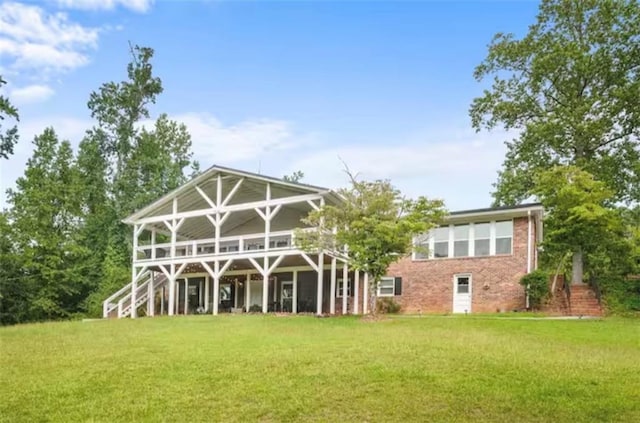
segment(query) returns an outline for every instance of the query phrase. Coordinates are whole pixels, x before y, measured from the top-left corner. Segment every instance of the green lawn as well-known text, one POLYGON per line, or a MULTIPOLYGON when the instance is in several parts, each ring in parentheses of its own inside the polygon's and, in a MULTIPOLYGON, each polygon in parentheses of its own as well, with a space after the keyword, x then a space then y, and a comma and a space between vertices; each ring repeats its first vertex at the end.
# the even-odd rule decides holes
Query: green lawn
POLYGON ((326 318, 227 315, 39 324, 0 328, 0 421, 329 421, 333 422, 444 421, 640 422, 640 320, 625 319, 560 321, 499 319, 484 317, 398 317, 387 321, 363 322, 356 318, 326 318))

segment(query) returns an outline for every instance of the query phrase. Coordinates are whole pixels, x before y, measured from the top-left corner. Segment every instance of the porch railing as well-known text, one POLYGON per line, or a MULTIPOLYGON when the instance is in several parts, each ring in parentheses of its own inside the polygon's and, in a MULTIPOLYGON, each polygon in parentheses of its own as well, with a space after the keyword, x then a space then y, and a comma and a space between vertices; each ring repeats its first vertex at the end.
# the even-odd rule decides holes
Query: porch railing
MULTIPOLYGON (((117 318, 130 317, 132 308, 131 299, 131 293, 132 283, 129 283, 108 298, 103 303, 103 318, 108 318, 113 311, 117 310, 117 318)), ((146 271, 142 276, 136 290, 136 302, 135 307, 139 307, 148 301, 153 301, 156 290, 166 282, 167 278, 162 274, 156 273, 155 281, 152 279, 150 271, 146 271), (153 283, 150 296, 149 284, 153 283)))
MULTIPOLYGON (((235 236, 221 237, 219 241, 219 246, 218 255, 231 255, 240 252, 248 252, 260 250, 285 250, 295 248, 295 236, 293 230, 272 232, 269 235, 269 245, 265 246, 265 237, 264 233, 258 233, 235 236)), ((192 257, 216 254, 216 242, 215 238, 209 238, 200 240, 180 241, 175 243, 175 257, 192 257)), ((171 256, 171 243, 164 243, 152 245, 140 245, 137 249, 139 262, 151 261, 171 256)))

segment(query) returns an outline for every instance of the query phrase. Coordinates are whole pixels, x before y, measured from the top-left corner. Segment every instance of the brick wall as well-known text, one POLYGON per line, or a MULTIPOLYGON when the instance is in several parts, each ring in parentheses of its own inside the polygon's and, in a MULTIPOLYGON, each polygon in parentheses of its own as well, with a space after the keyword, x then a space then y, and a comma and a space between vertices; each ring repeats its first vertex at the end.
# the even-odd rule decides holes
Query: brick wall
POLYGON ((502 310, 506 311, 525 308, 525 296, 523 287, 519 283, 519 279, 527 272, 527 241, 528 219, 524 217, 514 219, 513 254, 478 258, 454 258, 414 261, 409 258, 403 259, 389 267, 388 275, 403 278, 402 295, 394 297, 396 301, 401 304, 403 313, 442 313, 451 312, 453 307, 453 279, 455 274, 466 273, 471 274, 472 282, 472 312, 494 312, 502 310))

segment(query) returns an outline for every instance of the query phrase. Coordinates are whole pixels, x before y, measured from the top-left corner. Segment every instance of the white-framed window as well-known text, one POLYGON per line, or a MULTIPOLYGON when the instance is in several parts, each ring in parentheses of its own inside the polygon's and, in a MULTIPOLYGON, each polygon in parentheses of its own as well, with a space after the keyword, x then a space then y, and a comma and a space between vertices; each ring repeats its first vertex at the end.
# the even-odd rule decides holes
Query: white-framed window
POLYGON ((495 250, 496 254, 512 254, 513 223, 514 221, 508 220, 510 221, 501 221, 495 222, 495 250))
POLYGON ((491 249, 491 235, 490 237, 491 229, 491 222, 483 222, 481 223, 474 223, 474 256, 478 257, 485 256, 489 256, 491 249))
MULTIPOLYGON (((343 297, 343 291, 344 283, 343 279, 337 279, 336 292, 336 297, 341 298, 343 297)), ((347 296, 351 298, 351 284, 349 280, 347 280, 347 296)))
POLYGON ((464 225, 456 225, 453 230, 454 234, 454 257, 465 257, 469 256, 469 230, 470 226, 468 223, 464 225))
POLYGON ((421 249, 415 248, 413 255, 413 260, 436 259, 441 258, 480 257, 512 254, 513 244, 514 220, 504 220, 502 221, 478 222, 438 227, 426 234, 415 238, 414 243, 421 249))
POLYGON ((378 284, 377 291, 377 296, 380 297, 395 296, 395 277, 382 277, 378 284))

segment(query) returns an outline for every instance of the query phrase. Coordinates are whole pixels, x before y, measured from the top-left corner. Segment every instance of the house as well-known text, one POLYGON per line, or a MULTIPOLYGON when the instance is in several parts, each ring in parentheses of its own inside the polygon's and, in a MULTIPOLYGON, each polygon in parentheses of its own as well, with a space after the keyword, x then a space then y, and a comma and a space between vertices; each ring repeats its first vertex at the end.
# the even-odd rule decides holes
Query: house
MULTIPOLYGON (((329 189, 297 183, 219 166, 214 166, 190 181, 125 219, 133 231, 132 281, 103 302, 103 317, 136 317, 140 311, 147 315, 236 312, 248 311, 329 314, 368 313, 370 279, 367 274, 350 269, 341 252, 325 251, 314 254, 301 250, 295 244, 295 228, 313 230, 302 226, 301 218, 325 204, 340 204, 341 198, 329 189)), ((451 213, 444 226, 416 240, 416 251, 389 268, 388 276, 379 281, 376 295, 392 297, 408 312, 483 312, 526 307, 524 291, 518 282, 519 278, 537 266, 536 245, 542 234, 542 207, 536 204, 509 208, 486 209, 451 213)))

